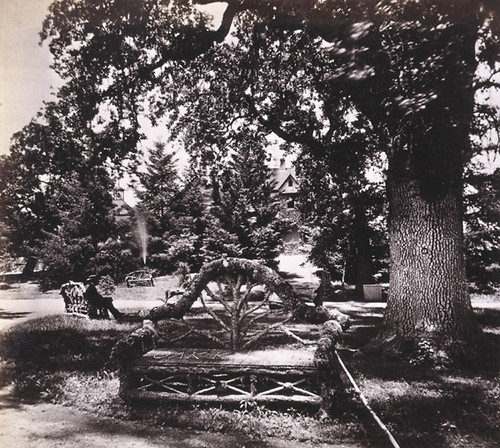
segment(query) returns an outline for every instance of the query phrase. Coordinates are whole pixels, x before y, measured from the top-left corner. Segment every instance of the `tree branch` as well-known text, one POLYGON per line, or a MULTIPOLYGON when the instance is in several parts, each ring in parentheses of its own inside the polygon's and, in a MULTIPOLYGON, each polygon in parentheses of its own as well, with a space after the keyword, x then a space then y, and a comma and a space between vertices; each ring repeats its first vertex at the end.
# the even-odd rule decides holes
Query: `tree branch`
POLYGON ((244 95, 248 108, 262 125, 274 133, 279 137, 288 142, 301 144, 305 146, 317 155, 321 155, 324 149, 324 145, 319 140, 315 139, 312 135, 304 133, 300 134, 295 134, 283 129, 276 120, 264 118, 260 112, 256 107, 253 99, 248 95, 244 95))
POLYGON ((500 82, 488 79, 488 80, 479 81, 473 85, 473 90, 477 91, 483 89, 491 88, 495 88, 500 89, 500 82))

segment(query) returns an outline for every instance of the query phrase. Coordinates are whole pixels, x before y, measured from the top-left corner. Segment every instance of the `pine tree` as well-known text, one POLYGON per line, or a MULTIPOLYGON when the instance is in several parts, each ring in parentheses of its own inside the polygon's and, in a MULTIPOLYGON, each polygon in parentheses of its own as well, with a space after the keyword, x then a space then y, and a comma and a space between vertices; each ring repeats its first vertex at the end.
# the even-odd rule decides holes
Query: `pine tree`
POLYGON ((214 256, 219 252, 232 256, 238 256, 250 259, 263 259, 268 265, 277 266, 275 261, 281 246, 283 235, 283 230, 278 219, 278 205, 272 194, 273 188, 273 182, 271 178, 271 172, 267 164, 267 156, 262 143, 256 135, 247 134, 239 135, 238 147, 232 154, 226 166, 222 168, 217 179, 218 198, 211 211, 213 218, 209 238, 206 242, 205 249, 210 255, 214 256))
POLYGON ((187 263, 191 270, 198 270, 204 262, 202 250, 203 244, 203 239, 206 232, 207 224, 205 205, 203 201, 202 182, 200 171, 196 164, 191 160, 187 168, 179 190, 179 193, 171 205, 173 214, 171 220, 171 229, 164 234, 164 238, 168 248, 168 252, 171 263, 177 266, 181 263, 187 263))
POLYGON ((139 244, 145 244, 143 257, 147 257, 147 264, 163 273, 171 271, 174 267, 169 252, 169 236, 176 225, 175 210, 175 203, 179 200, 180 187, 175 158, 175 153, 168 152, 164 143, 156 142, 153 149, 149 150, 149 157, 145 166, 145 171, 136 170, 135 174, 139 180, 135 190, 140 202, 136 209, 136 227, 139 229, 139 224, 145 226, 142 230, 137 230, 138 237, 147 238, 139 244))
POLYGON ((163 233, 171 228, 172 214, 172 205, 179 193, 179 180, 176 165, 175 154, 167 151, 165 144, 161 142, 156 142, 153 149, 150 150, 149 158, 146 164, 146 171, 136 171, 139 182, 136 191, 137 196, 141 202, 141 206, 147 212, 148 227, 153 236, 161 236, 163 233))

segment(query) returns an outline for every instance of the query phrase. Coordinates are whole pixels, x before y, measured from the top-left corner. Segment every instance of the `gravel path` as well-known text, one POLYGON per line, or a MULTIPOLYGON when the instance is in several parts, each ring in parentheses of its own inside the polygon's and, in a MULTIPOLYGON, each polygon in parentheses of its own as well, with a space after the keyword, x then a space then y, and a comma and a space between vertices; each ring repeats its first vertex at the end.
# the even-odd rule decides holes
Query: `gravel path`
MULTIPOLYGON (((311 442, 303 443, 299 441, 267 438, 263 440, 256 440, 240 435, 229 435, 172 428, 150 427, 133 422, 99 418, 69 407, 44 403, 28 404, 20 404, 10 398, 10 388, 0 389, 0 447, 5 448, 107 448, 111 447, 128 448, 152 448, 156 447, 181 448, 312 448, 311 442)), ((313 448, 364 448, 360 444, 314 444, 313 448)))

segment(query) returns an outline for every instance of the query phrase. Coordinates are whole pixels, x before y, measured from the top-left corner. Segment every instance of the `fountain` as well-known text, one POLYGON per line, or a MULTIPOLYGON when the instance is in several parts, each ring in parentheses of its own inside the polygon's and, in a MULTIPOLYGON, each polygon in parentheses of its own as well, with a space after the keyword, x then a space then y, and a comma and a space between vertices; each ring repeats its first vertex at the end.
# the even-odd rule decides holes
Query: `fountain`
POLYGON ((144 219, 139 217, 137 225, 137 232, 139 240, 141 247, 141 252, 142 256, 143 264, 146 265, 147 253, 147 244, 148 236, 146 224, 144 219))

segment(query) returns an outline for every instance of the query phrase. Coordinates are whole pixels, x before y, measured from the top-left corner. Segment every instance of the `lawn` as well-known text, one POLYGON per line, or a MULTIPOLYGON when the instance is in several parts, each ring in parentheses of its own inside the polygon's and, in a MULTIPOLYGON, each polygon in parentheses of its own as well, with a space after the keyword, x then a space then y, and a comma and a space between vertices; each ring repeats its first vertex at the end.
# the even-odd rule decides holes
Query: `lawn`
MULTIPOLYGON (((14 381, 18 398, 26 400, 44 400, 77 407, 99 415, 129 420, 140 418, 156 425, 187 427, 206 431, 248 434, 257 437, 274 437, 320 443, 358 442, 366 446, 388 446, 386 440, 360 405, 356 395, 352 393, 352 403, 336 416, 326 419, 300 409, 267 409, 263 407, 225 410, 218 407, 176 406, 138 410, 128 406, 118 398, 119 381, 113 364, 108 361, 111 349, 118 340, 140 326, 141 322, 91 321, 64 315, 42 317, 15 325, 0 336, 1 378, 3 384, 14 381)), ((476 315, 486 334, 484 356, 468 369, 436 371, 424 365, 408 365, 382 360, 362 350, 375 334, 382 315, 382 308, 377 304, 371 305, 357 302, 329 303, 329 307, 339 308, 351 316, 353 324, 347 332, 340 348, 341 355, 369 402, 402 447, 471 447, 492 448, 500 445, 500 389, 499 368, 500 314, 497 296, 474 296, 476 315)), ((165 289, 175 287, 175 279, 166 278, 156 282, 155 287, 126 288, 120 285, 114 295, 115 301, 122 303, 138 299, 153 300, 164 295, 165 289)), ((57 297, 57 292, 49 292, 49 296, 57 297)), ((193 314, 192 319, 201 319, 193 314)))

